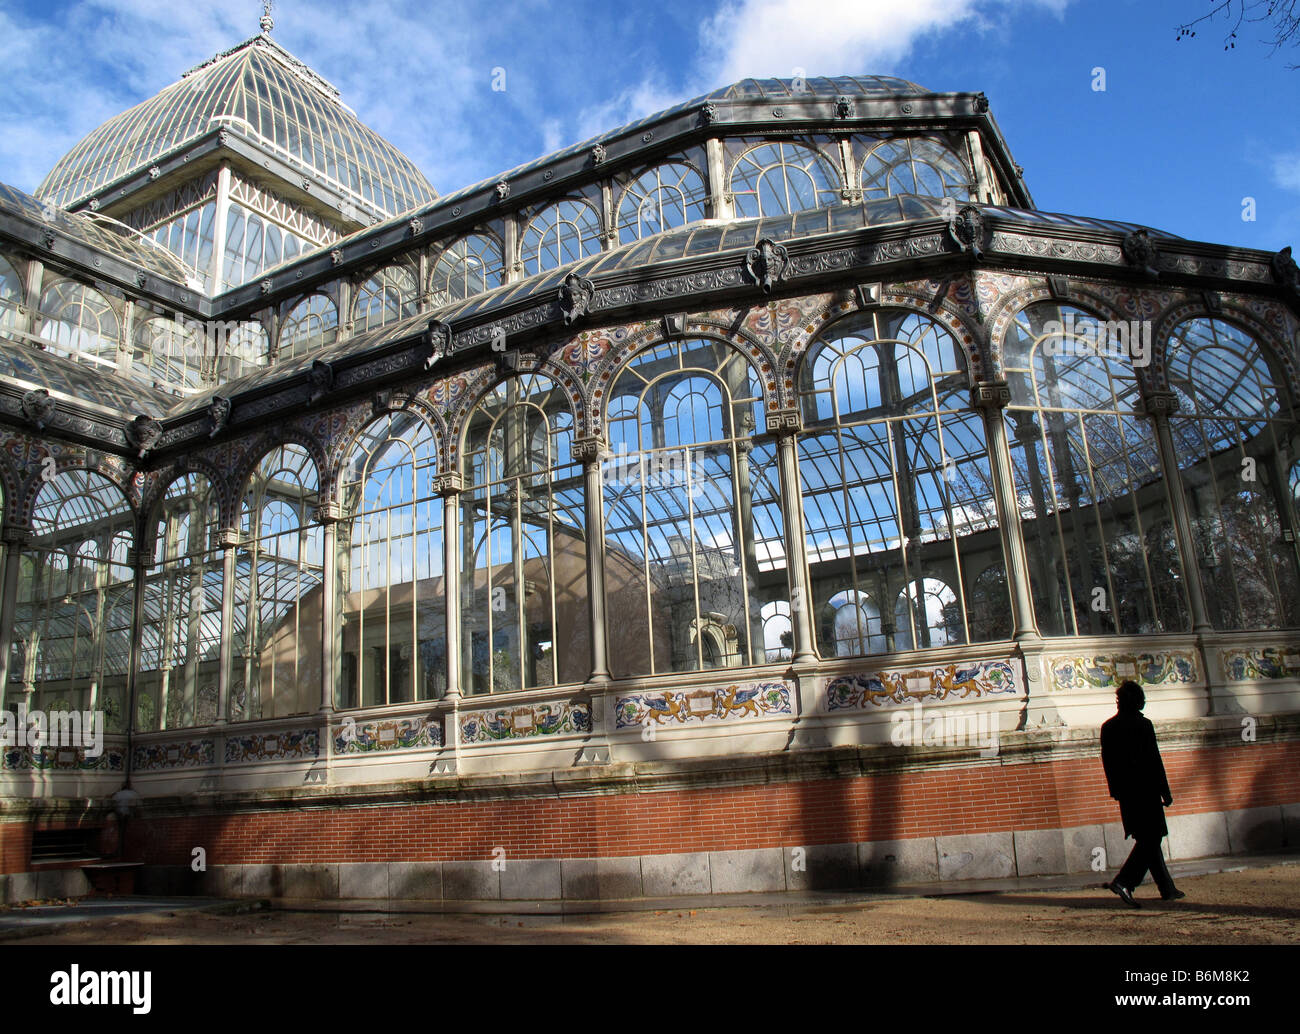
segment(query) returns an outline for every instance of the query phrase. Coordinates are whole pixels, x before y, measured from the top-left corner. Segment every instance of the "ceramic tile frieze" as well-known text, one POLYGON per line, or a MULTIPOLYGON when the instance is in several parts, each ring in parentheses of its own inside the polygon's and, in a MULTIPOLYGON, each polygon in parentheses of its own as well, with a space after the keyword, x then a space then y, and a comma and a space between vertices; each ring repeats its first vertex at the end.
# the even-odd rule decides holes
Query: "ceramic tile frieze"
POLYGON ((792 699, 789 685, 782 681, 766 681, 692 690, 647 692, 617 697, 615 704, 616 728, 624 728, 675 723, 679 724, 792 714, 792 699))
POLYGON ((1021 690, 1017 664, 1006 660, 985 660, 973 662, 961 662, 938 667, 896 668, 833 677, 826 680, 826 705, 828 711, 861 709, 929 701, 979 699, 990 696, 1017 694, 1021 690))

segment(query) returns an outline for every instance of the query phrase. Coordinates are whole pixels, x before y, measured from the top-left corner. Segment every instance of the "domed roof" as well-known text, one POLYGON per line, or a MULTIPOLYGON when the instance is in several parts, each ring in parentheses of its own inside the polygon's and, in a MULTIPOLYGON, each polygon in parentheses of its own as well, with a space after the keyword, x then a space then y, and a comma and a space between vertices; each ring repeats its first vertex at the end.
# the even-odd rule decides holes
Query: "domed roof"
POLYGON ((336 89, 263 33, 193 69, 178 82, 95 129, 58 162, 36 192, 66 208, 86 199, 100 188, 223 126, 251 139, 271 153, 300 162, 324 180, 393 216, 436 199, 437 193, 413 163, 396 148, 362 123, 342 103, 336 89))

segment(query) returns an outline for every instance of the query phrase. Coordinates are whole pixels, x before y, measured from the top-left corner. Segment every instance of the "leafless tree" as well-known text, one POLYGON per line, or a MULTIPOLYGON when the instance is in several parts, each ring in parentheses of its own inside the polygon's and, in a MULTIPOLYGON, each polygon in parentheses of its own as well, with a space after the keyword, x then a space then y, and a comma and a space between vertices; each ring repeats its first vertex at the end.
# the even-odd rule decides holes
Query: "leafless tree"
MULTIPOLYGON (((1195 19, 1179 25, 1177 40, 1197 36, 1197 27, 1222 15, 1231 27, 1224 38, 1224 50, 1234 49, 1240 32, 1246 24, 1266 26, 1265 32, 1272 36, 1263 40, 1275 51, 1284 47, 1300 47, 1300 0, 1209 0, 1210 10, 1195 19)), ((1292 70, 1300 70, 1300 63, 1286 66, 1292 70)))

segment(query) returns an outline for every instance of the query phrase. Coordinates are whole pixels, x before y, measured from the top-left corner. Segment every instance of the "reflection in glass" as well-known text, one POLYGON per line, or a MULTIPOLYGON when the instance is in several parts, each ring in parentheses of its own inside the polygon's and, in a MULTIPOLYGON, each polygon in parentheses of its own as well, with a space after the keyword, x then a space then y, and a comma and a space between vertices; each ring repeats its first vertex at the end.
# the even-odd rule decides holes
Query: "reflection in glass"
POLYGON ((574 421, 569 399, 556 383, 541 375, 530 374, 511 378, 496 386, 474 409, 467 432, 464 466, 466 489, 462 494, 460 600, 462 611, 462 686, 466 693, 498 692, 584 681, 590 673, 590 656, 583 468, 572 459, 574 421))
POLYGON ((264 457, 247 483, 241 511, 241 546, 236 555, 233 645, 235 657, 230 699, 232 721, 310 712, 320 707, 323 555, 322 527, 315 520, 319 497, 317 468, 306 450, 296 443, 278 446, 264 457))
POLYGON ((1039 630, 1049 636, 1181 631, 1189 627, 1182 571, 1169 519, 1170 505, 1152 425, 1143 417, 1133 358, 1143 350, 1120 336, 1126 326, 1112 327, 1084 310, 1044 302, 1027 306, 1013 320, 1004 340, 1004 368, 1012 396, 1006 420, 1039 630))
POLYGON ((442 500, 433 492, 438 453, 433 431, 421 416, 408 411, 381 416, 360 434, 342 475, 344 516, 338 531, 342 643, 342 674, 336 694, 336 707, 353 708, 436 698, 446 690, 446 588, 443 565, 442 500))
POLYGON ((1294 498, 1283 456, 1283 443, 1292 426, 1292 413, 1256 341, 1242 329, 1222 319, 1198 318, 1181 323, 1169 338, 1167 360, 1169 383, 1178 396, 1179 407, 1170 424, 1197 550, 1195 562, 1202 578, 1211 620, 1216 627, 1230 629, 1273 628, 1300 624, 1300 585, 1295 544, 1284 536, 1294 498))
POLYGON ((781 660, 790 657, 790 609, 775 441, 760 432, 765 426, 759 377, 741 353, 717 340, 690 340, 653 346, 635 355, 620 373, 611 392, 608 415, 612 456, 602 464, 606 529, 606 581, 610 615, 611 662, 615 675, 636 675, 732 667, 781 660))
POLYGON ((823 657, 861 655, 997 638, 1009 628, 1009 602, 1004 585, 986 584, 977 605, 968 592, 980 572, 1003 561, 982 419, 970 409, 965 356, 950 334, 934 321, 914 313, 886 310, 837 322, 812 344, 803 363, 800 386, 803 426, 799 448, 807 554, 819 650, 823 657))

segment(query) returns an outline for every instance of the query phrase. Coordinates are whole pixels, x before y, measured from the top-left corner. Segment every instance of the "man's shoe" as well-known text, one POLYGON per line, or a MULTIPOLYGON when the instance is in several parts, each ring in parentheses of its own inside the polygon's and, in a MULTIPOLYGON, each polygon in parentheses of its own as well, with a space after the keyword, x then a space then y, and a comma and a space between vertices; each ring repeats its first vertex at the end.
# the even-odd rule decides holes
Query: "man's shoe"
POLYGON ((1162 899, 1167 901, 1181 899, 1186 897, 1186 893, 1175 888, 1174 890, 1167 894, 1162 894, 1162 899))
POLYGON ((1132 897, 1132 892, 1117 881, 1106 884, 1107 888, 1120 897, 1125 903, 1134 908, 1139 908, 1142 906, 1132 897))

